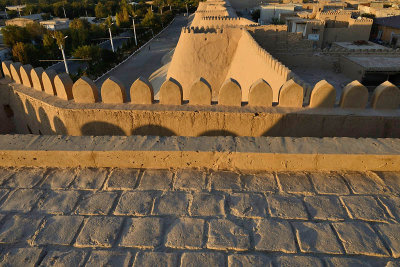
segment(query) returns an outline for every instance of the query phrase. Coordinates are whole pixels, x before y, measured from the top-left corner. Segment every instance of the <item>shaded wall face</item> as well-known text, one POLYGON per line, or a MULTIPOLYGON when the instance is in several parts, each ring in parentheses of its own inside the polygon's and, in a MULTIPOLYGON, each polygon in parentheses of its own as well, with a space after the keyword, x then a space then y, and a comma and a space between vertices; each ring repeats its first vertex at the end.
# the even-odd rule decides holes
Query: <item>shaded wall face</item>
POLYGON ((371 29, 371 25, 351 25, 347 28, 326 28, 325 27, 323 39, 324 37, 324 43, 341 42, 349 42, 361 40, 369 40, 370 33, 371 29))
POLYGON ((379 26, 379 30, 381 30, 383 31, 381 39, 382 40, 386 42, 390 42, 391 41, 392 33, 396 34, 400 34, 400 29, 397 29, 389 27, 385 27, 379 26))

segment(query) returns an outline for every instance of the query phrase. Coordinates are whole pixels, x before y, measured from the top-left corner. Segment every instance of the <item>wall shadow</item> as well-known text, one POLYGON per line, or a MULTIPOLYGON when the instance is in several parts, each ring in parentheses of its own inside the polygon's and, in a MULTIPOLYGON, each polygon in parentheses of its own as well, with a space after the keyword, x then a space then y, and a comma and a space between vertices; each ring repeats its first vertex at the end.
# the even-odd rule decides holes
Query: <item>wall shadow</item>
POLYGON ((93 121, 85 124, 81 127, 81 134, 87 136, 105 136, 103 135, 112 136, 112 135, 119 136, 125 136, 126 134, 120 127, 110 123, 97 121, 93 121))
POLYGON ((35 110, 33 106, 29 100, 27 98, 25 102, 26 112, 27 110, 26 117, 26 127, 27 127, 29 132, 34 134, 38 134, 39 130, 39 121, 35 110))
POLYGON ((52 130, 49 118, 45 110, 41 107, 38 110, 40 122, 39 130, 40 132, 41 133, 45 135, 53 135, 54 133, 54 131, 52 130))
POLYGON ((200 134, 199 136, 231 136, 235 137, 238 135, 234 133, 233 132, 225 130, 209 130, 200 134))
POLYGON ((165 127, 159 126, 160 125, 155 125, 149 124, 151 125, 147 125, 136 128, 132 130, 131 135, 140 135, 145 136, 143 135, 158 136, 176 136, 177 134, 173 131, 165 127))
POLYGON ((68 135, 68 131, 63 122, 59 117, 55 116, 53 119, 53 121, 55 129, 55 133, 59 135, 68 135))

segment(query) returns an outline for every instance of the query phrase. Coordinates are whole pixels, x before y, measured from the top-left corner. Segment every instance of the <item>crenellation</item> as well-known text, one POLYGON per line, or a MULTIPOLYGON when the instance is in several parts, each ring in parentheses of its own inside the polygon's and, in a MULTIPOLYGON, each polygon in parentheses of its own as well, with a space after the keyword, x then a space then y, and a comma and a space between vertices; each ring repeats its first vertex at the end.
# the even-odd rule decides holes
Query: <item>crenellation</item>
POLYGON ((25 65, 21 66, 20 71, 21 76, 22 84, 27 87, 33 87, 31 75, 31 72, 33 68, 30 64, 25 65))
POLYGON ((83 76, 79 79, 73 84, 72 91, 73 98, 76 103, 94 103, 99 102, 98 88, 97 87, 92 80, 85 76, 83 76))
POLYGON ((32 87, 37 90, 40 91, 44 91, 43 83, 42 81, 42 77, 44 70, 42 67, 38 67, 31 70, 30 76, 32 81, 32 87))
POLYGON ((130 91, 131 103, 136 104, 152 104, 154 100, 154 91, 152 86, 147 79, 143 78, 144 77, 139 77, 131 86, 130 91))
POLYGON ((57 94, 58 97, 64 100, 69 100, 73 99, 72 89, 73 85, 73 82, 68 73, 61 73, 61 74, 57 74, 54 79, 54 84, 57 94))
POLYGON ((124 86, 121 81, 120 81, 116 78, 112 76, 111 75, 102 85, 101 90, 101 94, 102 102, 105 103, 116 104, 125 103, 126 101, 126 90, 124 86))
POLYGON ((22 84, 21 76, 20 71, 20 69, 22 65, 20 62, 12 62, 10 65, 10 69, 12 80, 19 84, 22 84))
POLYGON ((56 96, 57 94, 56 89, 55 91, 54 79, 57 74, 54 70, 48 69, 42 72, 42 79, 43 89, 47 94, 56 96))

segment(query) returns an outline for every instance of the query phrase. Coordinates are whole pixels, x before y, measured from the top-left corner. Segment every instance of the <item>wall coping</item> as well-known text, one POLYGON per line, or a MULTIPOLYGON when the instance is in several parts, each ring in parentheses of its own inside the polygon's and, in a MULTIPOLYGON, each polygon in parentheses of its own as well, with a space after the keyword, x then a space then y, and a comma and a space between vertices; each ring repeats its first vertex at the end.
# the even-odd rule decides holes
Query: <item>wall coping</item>
POLYGON ((0 167, 14 166, 61 167, 106 167, 167 169, 172 168, 204 168, 225 170, 308 171, 316 170, 343 171, 364 171, 368 170, 391 171, 400 171, 400 144, 399 139, 385 138, 381 139, 363 138, 324 138, 262 137, 188 137, 176 136, 170 137, 148 136, 130 136, 126 137, 116 136, 78 136, 1 135, 0 140, 0 167))

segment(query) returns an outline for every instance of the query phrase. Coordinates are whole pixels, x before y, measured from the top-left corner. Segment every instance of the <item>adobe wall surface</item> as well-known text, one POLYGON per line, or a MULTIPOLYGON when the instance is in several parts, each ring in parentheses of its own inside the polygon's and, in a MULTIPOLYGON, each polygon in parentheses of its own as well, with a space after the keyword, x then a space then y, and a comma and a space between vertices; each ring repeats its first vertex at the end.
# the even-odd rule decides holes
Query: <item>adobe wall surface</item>
POLYGON ((184 29, 181 34, 179 41, 176 48, 168 71, 167 78, 172 77, 180 82, 184 89, 183 94, 183 99, 188 99, 189 93, 188 88, 200 77, 206 79, 213 89, 212 95, 214 100, 218 95, 219 89, 223 82, 227 74, 239 40, 242 34, 240 29, 224 29, 217 32, 197 33, 190 29, 184 29))
POLYGON ((400 152, 399 139, 306 138, 270 137, 251 138, 247 137, 160 137, 143 136, 119 137, 82 137, 15 135, 4 135, 0 140, 0 167, 34 166, 45 167, 108 167, 158 169, 191 168, 205 168, 215 170, 237 170, 241 171, 254 170, 283 171, 368 171, 400 171, 400 152))
POLYGON ((14 113, 14 121, 17 133, 80 135, 151 135, 168 136, 172 135, 189 136, 214 135, 257 136, 290 136, 299 137, 304 136, 323 137, 336 136, 359 137, 400 137, 400 110, 349 109, 341 108, 315 108, 253 107, 249 106, 235 107, 216 105, 207 105, 201 106, 188 104, 173 106, 156 103, 147 105, 136 105, 128 103, 116 104, 93 103, 89 104, 76 103, 72 100, 68 101, 36 90, 12 83, 6 91, 4 86, 0 92, 1 98, 7 101, 14 113))
POLYGON ((248 100, 248 95, 250 87, 257 79, 262 78, 270 85, 273 91, 273 101, 278 102, 279 91, 282 85, 287 81, 290 76, 291 71, 282 64, 276 60, 268 53, 258 45, 247 31, 243 31, 234 56, 230 65, 230 67, 225 79, 232 78, 238 81, 241 86, 242 92, 242 99, 246 101, 248 100))

